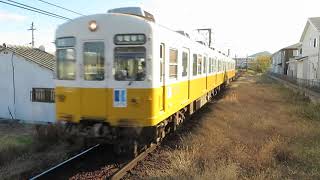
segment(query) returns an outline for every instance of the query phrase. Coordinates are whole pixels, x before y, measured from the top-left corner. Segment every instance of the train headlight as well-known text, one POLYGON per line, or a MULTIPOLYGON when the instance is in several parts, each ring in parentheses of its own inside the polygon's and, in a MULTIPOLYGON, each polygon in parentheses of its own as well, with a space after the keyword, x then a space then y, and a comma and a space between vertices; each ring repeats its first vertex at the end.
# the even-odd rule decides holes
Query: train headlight
POLYGON ((89 23, 89 27, 90 31, 94 31, 93 32, 97 30, 98 26, 96 21, 90 21, 89 23))
POLYGON ((120 34, 116 35, 114 39, 114 43, 117 45, 141 45, 145 43, 146 41, 146 36, 143 34, 120 34))

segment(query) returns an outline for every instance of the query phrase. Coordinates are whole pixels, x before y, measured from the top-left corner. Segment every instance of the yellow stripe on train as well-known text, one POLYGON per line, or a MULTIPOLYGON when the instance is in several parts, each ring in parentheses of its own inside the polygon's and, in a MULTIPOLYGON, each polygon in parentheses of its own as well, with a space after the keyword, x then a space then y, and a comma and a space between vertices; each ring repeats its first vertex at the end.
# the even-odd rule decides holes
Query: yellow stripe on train
POLYGON ((126 89, 126 102, 125 107, 115 107, 114 100, 114 89, 110 88, 83 88, 61 87, 56 87, 56 116, 59 121, 65 121, 77 123, 83 120, 94 120, 108 123, 112 126, 137 126, 141 127, 150 126, 155 126, 168 117, 189 104, 222 84, 226 80, 225 77, 232 78, 235 76, 235 71, 233 70, 228 72, 226 76, 222 73, 192 80, 169 85, 164 88, 140 89, 126 89))

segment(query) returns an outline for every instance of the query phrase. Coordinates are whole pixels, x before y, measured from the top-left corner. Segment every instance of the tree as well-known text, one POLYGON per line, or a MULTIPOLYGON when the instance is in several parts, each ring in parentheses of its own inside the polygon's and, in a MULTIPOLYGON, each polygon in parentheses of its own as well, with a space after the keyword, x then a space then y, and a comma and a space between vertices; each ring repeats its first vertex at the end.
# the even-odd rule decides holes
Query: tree
POLYGON ((251 67, 250 68, 255 71, 261 73, 265 72, 269 69, 271 62, 271 56, 261 55, 263 56, 260 56, 256 57, 256 58, 251 65, 251 67))

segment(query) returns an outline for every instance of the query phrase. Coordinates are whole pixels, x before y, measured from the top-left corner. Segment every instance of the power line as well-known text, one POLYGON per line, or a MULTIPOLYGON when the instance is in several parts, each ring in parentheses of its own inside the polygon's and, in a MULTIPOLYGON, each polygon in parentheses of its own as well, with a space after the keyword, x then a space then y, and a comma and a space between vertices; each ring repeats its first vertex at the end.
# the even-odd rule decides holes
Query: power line
POLYGON ((80 15, 84 16, 82 15, 85 15, 78 12, 68 9, 58 5, 44 1, 45 0, 38 0, 38 1, 48 4, 52 6, 54 6, 67 11, 80 15))
MULTIPOLYGON (((1 3, 9 5, 23 9, 35 12, 41 14, 56 18, 66 20, 70 20, 70 18, 65 17, 52 13, 45 11, 39 9, 38 11, 37 8, 32 8, 34 7, 28 6, 31 8, 27 8, 29 7, 25 5, 24 7, 24 5, 22 6, 6 2, 0 0, 0 4, 1 3)), ((19 4, 18 2, 17 4, 19 4)))
POLYGON ((7 0, 7 1, 20 5, 24 6, 28 8, 32 8, 33 9, 46 13, 59 17, 66 19, 70 20, 68 19, 71 19, 57 14, 56 14, 43 10, 30 6, 25 4, 21 3, 11 0, 7 0))

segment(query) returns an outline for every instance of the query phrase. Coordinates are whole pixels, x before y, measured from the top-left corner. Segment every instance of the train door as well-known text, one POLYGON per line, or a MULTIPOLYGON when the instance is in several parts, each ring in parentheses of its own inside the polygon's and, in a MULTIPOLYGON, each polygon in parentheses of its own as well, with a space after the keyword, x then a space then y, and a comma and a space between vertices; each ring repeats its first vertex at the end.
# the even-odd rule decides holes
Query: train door
POLYGON ((95 120, 102 120, 105 118, 107 109, 107 94, 105 74, 105 46, 103 41, 95 40, 97 41, 83 41, 82 46, 82 60, 80 76, 81 76, 81 88, 82 86, 80 97, 81 95, 80 101, 81 105, 81 115, 82 119, 95 120))
POLYGON ((166 94, 165 89, 165 44, 163 43, 161 43, 160 48, 160 92, 159 101, 160 111, 165 111, 165 97, 166 99, 165 92, 166 94))
POLYGON ((190 72, 191 74, 189 66, 190 62, 190 53, 189 49, 185 48, 184 47, 182 54, 182 64, 183 68, 182 77, 187 79, 187 88, 186 88, 187 90, 186 95, 187 99, 190 99, 190 75, 191 77, 190 72))
POLYGON ((207 67, 208 69, 207 57, 208 56, 204 55, 203 64, 204 68, 203 66, 203 74, 204 74, 206 79, 205 80, 205 85, 206 83, 205 87, 207 91, 208 88, 208 75, 207 71, 208 73, 207 67))

